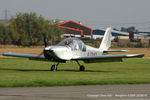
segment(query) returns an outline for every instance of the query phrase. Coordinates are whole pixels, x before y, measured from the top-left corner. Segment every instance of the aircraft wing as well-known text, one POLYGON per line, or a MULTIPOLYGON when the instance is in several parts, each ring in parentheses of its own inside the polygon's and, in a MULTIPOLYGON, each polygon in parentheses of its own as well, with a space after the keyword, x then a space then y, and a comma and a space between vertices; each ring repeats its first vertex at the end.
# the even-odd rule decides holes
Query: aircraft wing
POLYGON ((19 57, 30 58, 28 59, 35 60, 44 60, 46 58, 42 55, 36 55, 30 54, 26 54, 12 53, 4 53, 1 55, 6 56, 19 57))
POLYGON ((95 56, 90 56, 75 58, 71 60, 81 60, 85 62, 86 63, 91 63, 106 62, 121 62, 122 60, 122 58, 134 58, 139 57, 140 58, 144 56, 144 54, 123 54, 119 55, 109 55, 95 56))

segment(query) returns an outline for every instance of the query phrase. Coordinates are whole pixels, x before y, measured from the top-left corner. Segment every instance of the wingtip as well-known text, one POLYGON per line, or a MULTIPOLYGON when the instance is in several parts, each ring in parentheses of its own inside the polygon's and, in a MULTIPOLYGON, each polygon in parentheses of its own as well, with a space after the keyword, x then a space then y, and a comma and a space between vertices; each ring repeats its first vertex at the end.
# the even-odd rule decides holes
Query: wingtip
POLYGON ((122 52, 129 52, 131 50, 122 50, 122 52))
POLYGON ((1 54, 4 56, 7 54, 12 53, 10 52, 6 52, 1 54))
POLYGON ((135 54, 135 57, 139 57, 140 58, 144 57, 145 54, 135 54))
POLYGON ((139 54, 143 57, 146 55, 144 54, 139 54))

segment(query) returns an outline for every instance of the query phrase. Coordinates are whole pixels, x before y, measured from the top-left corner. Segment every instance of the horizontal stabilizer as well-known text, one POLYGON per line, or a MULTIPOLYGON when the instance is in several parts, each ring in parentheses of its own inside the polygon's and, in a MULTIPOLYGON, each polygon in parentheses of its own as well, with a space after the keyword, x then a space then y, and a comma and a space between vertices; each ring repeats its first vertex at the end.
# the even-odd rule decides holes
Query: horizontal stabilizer
POLYGON ((130 50, 104 50, 104 53, 111 52, 128 52, 130 50))

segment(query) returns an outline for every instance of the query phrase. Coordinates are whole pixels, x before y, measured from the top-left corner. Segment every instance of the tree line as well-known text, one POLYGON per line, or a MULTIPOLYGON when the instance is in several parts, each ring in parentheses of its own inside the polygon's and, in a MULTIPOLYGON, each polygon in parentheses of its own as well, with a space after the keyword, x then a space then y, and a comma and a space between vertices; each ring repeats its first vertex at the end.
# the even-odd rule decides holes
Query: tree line
POLYGON ((129 32, 127 33, 134 32, 138 32, 138 30, 133 26, 129 27, 125 28, 127 27, 121 27, 121 29, 119 30, 115 28, 113 30, 124 32, 129 32))
POLYGON ((51 44, 59 42, 62 38, 61 37, 62 34, 64 34, 64 30, 63 29, 58 27, 59 21, 60 20, 49 20, 45 19, 42 15, 38 16, 36 15, 38 14, 30 12, 32 13, 20 13, 16 14, 16 16, 11 18, 8 25, 0 25, 0 44, 10 44, 26 46, 43 45, 44 43, 44 39, 45 39, 51 44))

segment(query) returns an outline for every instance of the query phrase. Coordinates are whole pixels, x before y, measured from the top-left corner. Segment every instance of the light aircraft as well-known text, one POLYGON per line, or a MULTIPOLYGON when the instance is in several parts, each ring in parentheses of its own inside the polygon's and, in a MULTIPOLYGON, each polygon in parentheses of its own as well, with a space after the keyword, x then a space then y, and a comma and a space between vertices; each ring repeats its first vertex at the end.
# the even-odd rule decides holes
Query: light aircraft
POLYGON ((45 47, 43 51, 44 55, 37 55, 27 54, 9 53, 3 53, 3 56, 7 56, 22 57, 28 58, 32 60, 36 60, 51 61, 55 62, 55 64, 51 66, 51 70, 54 71, 56 71, 59 64, 60 63, 64 63, 67 61, 76 61, 79 66, 79 70, 84 72, 85 68, 83 65, 80 65, 79 61, 83 61, 86 63, 92 63, 109 62, 121 62, 122 60, 122 58, 127 58, 142 57, 145 55, 143 54, 127 54, 109 55, 105 55, 109 52, 125 52, 128 50, 108 50, 111 45, 111 36, 112 38, 111 32, 111 28, 107 28, 105 32, 104 36, 100 45, 99 48, 95 48, 84 44, 80 39, 76 38, 67 38, 59 43, 55 46, 47 46, 47 44, 45 41, 45 47))

